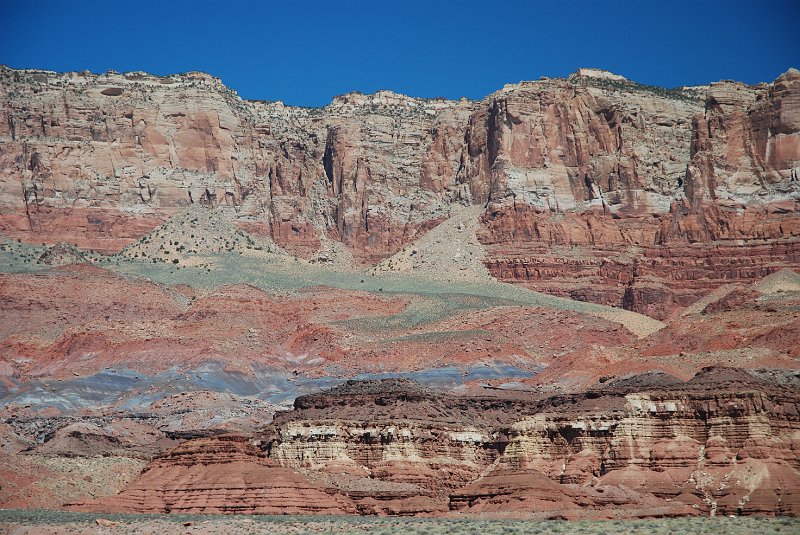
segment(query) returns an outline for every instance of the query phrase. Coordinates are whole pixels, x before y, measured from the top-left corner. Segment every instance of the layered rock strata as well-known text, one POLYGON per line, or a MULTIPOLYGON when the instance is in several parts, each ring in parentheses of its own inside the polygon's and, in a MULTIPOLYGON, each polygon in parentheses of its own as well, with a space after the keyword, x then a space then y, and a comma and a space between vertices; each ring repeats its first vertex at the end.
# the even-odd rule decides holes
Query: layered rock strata
POLYGON ((414 99, 382 90, 374 95, 346 94, 321 109, 292 108, 278 103, 243 101, 217 79, 199 72, 161 78, 140 73, 104 75, 2 69, 4 168, 2 197, 4 229, 13 236, 46 240, 56 226, 80 244, 114 251, 179 208, 195 202, 217 207, 246 227, 270 233, 280 244, 317 247, 320 235, 342 240, 364 259, 384 257, 445 216, 453 204, 503 203, 509 197, 540 208, 568 211, 605 204, 625 210, 654 205, 666 210, 689 161, 691 116, 700 109, 697 91, 670 91, 585 76, 510 85, 481 102, 414 99))
POLYGON ((745 372, 727 368, 707 368, 688 382, 654 374, 618 380, 601 389, 547 398, 517 391, 492 391, 455 396, 423 388, 408 380, 352 381, 322 394, 299 397, 293 411, 278 415, 255 441, 260 450, 236 438, 237 472, 226 466, 225 473, 277 470, 306 475, 302 483, 285 476, 268 492, 263 482, 236 484, 218 479, 220 457, 209 460, 206 449, 218 450, 220 443, 207 439, 191 442, 156 461, 132 488, 110 501, 126 511, 193 510, 214 500, 223 483, 234 490, 233 506, 220 512, 252 511, 239 496, 254 496, 257 492, 292 494, 291 485, 297 485, 298 493, 306 492, 311 478, 334 496, 320 503, 345 509, 348 502, 361 514, 439 515, 447 511, 516 513, 553 518, 744 514, 797 515, 800 511, 800 459, 797 454, 800 425, 800 399, 795 388, 761 380, 745 372), (144 488, 154 488, 157 480, 165 490, 145 495, 144 488))
POLYGON ((659 387, 660 379, 648 389, 621 386, 599 391, 542 399, 511 395, 449 399, 415 392, 341 392, 301 398, 295 406, 300 412, 275 419, 278 436, 267 442, 267 452, 283 464, 331 471, 367 469, 374 479, 404 481, 410 464, 415 482, 433 491, 450 492, 450 509, 480 511, 541 510, 541 501, 550 502, 552 511, 587 506, 600 509, 611 504, 637 509, 664 508, 680 515, 692 510, 730 514, 767 513, 796 515, 800 506, 800 459, 796 456, 799 400, 793 388, 774 387, 743 372, 721 368, 706 369, 688 383, 659 387), (453 489, 471 475, 473 479, 460 489, 453 489), (352 419, 355 409, 362 413, 361 421, 352 419), (336 419, 320 418, 335 411, 336 419))

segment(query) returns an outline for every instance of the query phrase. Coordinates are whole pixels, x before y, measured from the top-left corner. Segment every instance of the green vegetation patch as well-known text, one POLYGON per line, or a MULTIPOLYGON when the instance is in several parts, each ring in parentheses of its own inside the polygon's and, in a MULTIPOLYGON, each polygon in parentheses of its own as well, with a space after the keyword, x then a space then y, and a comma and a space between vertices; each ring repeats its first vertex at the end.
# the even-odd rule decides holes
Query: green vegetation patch
POLYGON ((41 271, 52 267, 39 261, 39 257, 49 248, 46 246, 40 246, 22 243, 17 241, 7 239, 3 239, 0 243, 0 272, 9 273, 29 273, 41 271))

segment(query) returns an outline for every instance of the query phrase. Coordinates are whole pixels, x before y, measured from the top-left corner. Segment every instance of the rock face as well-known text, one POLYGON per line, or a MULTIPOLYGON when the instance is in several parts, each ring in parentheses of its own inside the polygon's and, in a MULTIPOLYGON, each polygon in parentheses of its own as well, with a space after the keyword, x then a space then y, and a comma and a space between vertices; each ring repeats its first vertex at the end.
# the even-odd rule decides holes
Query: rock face
POLYGON ((374 95, 347 94, 321 109, 292 108, 279 103, 243 101, 217 79, 199 72, 163 78, 137 73, 96 75, 3 69, 1 89, 6 103, 0 134, 5 142, 2 205, 14 210, 3 219, 7 232, 30 238, 47 237, 56 224, 81 244, 113 251, 180 207, 195 202, 222 207, 229 216, 250 227, 271 233, 280 244, 317 247, 320 235, 342 240, 365 259, 383 257, 447 214, 452 204, 498 202, 511 196, 535 206, 564 211, 602 203, 634 209, 655 204, 666 210, 688 163, 692 115, 701 109, 695 91, 652 92, 632 83, 592 76, 510 85, 481 102, 414 99, 382 90, 374 95))
POLYGON ((430 514, 446 512, 448 508, 446 493, 476 478, 497 453, 483 430, 465 423, 463 405, 450 409, 439 406, 440 396, 407 380, 385 380, 368 383, 352 381, 327 393, 301 397, 295 403, 296 411, 278 417, 262 441, 269 457, 285 466, 328 473, 334 482, 356 476, 365 481, 378 481, 384 483, 380 492, 350 492, 345 484, 343 491, 356 501, 361 513, 430 514))
POLYGON ((750 514, 797 515, 800 511, 800 461, 797 456, 800 399, 795 388, 761 380, 743 371, 730 368, 706 368, 686 383, 657 374, 625 379, 602 389, 547 398, 513 391, 477 392, 456 396, 424 388, 409 380, 352 381, 324 393, 299 397, 293 411, 281 414, 252 442, 261 444, 260 450, 246 443, 244 438, 204 439, 189 442, 156 460, 139 480, 119 496, 101 504, 83 506, 97 511, 116 503, 114 510, 136 511, 249 512, 269 510, 278 494, 296 512, 306 512, 294 496, 316 493, 312 508, 369 514, 430 515, 451 511, 531 514, 551 518, 601 518, 698 514, 750 514), (216 502, 224 492, 230 496, 223 507, 216 502))
POLYGON ((798 264, 798 173, 800 169, 800 73, 792 69, 769 85, 749 86, 732 82, 672 90, 643 86, 598 69, 583 69, 569 78, 509 85, 479 102, 416 99, 384 91, 372 95, 348 94, 319 109, 294 108, 279 103, 243 101, 217 79, 199 72, 160 78, 142 73, 60 73, 1 69, 0 230, 7 236, 38 242, 57 239, 107 251, 118 251, 188 204, 201 203, 216 209, 252 233, 267 235, 294 253, 309 257, 325 243, 342 241, 360 262, 374 263, 388 256, 448 216, 456 205, 486 205, 481 241, 489 248, 486 263, 494 276, 553 293, 630 308, 661 318, 724 281, 743 281, 798 264))
POLYGON ((791 69, 769 86, 750 87, 743 84, 729 82, 711 85, 706 98, 705 114, 694 117, 690 164, 687 174, 687 199, 694 204, 702 200, 727 200, 740 203, 749 200, 752 194, 784 196, 797 188, 800 153, 800 71, 791 69))
MULTIPOLYGON (((794 395, 766 399, 761 391, 741 393, 733 391, 713 396, 689 384, 689 393, 663 392, 630 393, 619 399, 620 404, 601 416, 583 409, 584 416, 572 412, 567 416, 546 412, 513 424, 504 461, 509 464, 497 472, 528 470, 564 484, 582 486, 575 496, 594 504, 646 504, 652 496, 704 510, 726 514, 796 514, 799 504, 797 460, 792 452, 796 422, 783 414, 796 410, 797 400, 794 395), (651 496, 630 496, 630 489, 643 489, 651 496), (765 424, 770 431, 757 431, 758 426, 765 424)), ((512 487, 502 498, 483 485, 484 498, 477 489, 471 489, 479 498, 465 497, 463 492, 455 497, 455 507, 478 507, 483 510, 501 510, 515 505, 515 499, 535 495, 540 488, 512 487)))

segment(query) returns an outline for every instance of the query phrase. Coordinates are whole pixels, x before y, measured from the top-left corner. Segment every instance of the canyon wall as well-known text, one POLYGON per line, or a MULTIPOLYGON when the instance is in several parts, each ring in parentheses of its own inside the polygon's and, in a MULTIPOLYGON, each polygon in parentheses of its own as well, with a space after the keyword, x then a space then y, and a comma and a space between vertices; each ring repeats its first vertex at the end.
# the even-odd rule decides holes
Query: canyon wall
POLYGON ((374 263, 401 248, 444 219, 459 205, 485 205, 480 238, 488 252, 486 264, 495 277, 546 292, 628 308, 662 318, 723 283, 749 280, 798 263, 800 144, 800 72, 791 69, 771 84, 752 86, 731 82, 669 90, 637 84, 599 70, 584 69, 566 79, 546 79, 509 85, 480 101, 411 98, 386 91, 342 95, 323 108, 295 108, 279 102, 244 101, 213 76, 197 73, 159 77, 141 73, 59 73, 0 68, 0 233, 30 242, 67 241, 108 252, 119 250, 183 207, 196 202, 215 208, 249 232, 269 236, 294 253, 307 256, 331 239, 343 242, 361 263, 374 263))

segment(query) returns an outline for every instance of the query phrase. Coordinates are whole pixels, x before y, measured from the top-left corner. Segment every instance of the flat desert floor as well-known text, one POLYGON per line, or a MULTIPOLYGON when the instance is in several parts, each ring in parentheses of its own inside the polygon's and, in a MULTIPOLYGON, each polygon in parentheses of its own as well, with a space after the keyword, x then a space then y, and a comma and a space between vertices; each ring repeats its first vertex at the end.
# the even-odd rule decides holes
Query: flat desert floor
POLYGON ((393 534, 446 535, 464 534, 497 535, 504 534, 571 535, 617 534, 622 535, 751 535, 789 535, 800 532, 800 519, 790 518, 738 517, 706 517, 655 519, 616 521, 549 521, 516 519, 456 518, 422 519, 359 517, 263 516, 157 515, 104 515, 51 511, 15 510, 0 510, 0 533, 17 535, 50 534, 217 534, 241 535, 262 533, 277 534, 336 533, 385 535, 393 534))

